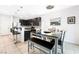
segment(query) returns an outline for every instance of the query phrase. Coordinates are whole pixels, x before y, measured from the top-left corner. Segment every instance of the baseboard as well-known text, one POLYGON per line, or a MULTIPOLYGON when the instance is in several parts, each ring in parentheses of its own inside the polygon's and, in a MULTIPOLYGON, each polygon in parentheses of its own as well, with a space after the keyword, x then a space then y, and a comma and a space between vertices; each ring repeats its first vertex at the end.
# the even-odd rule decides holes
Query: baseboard
POLYGON ((0 34, 0 36, 8 36, 12 34, 10 34, 0 34))
POLYGON ((65 41, 63 42, 67 43, 79 46, 79 44, 78 44, 71 42, 65 41))

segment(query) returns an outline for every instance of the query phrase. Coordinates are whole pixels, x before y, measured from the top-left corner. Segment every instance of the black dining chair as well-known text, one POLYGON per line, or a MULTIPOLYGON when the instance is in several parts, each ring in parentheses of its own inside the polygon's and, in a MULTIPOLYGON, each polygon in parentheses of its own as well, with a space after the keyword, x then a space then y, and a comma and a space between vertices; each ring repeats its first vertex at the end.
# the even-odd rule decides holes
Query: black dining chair
MULTIPOLYGON (((63 46, 65 34, 65 31, 60 31, 60 36, 58 40, 58 46, 60 46, 61 52, 63 55, 63 46)), ((54 40, 53 38, 50 42, 52 43, 56 41, 54 40)))

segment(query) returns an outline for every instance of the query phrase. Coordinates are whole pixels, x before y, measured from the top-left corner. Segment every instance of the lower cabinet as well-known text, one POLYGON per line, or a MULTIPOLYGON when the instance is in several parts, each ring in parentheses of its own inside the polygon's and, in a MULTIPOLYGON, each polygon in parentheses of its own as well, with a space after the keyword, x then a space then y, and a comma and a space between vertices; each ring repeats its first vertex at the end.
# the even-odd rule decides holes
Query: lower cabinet
POLYGON ((30 39, 30 31, 24 31, 24 41, 28 41, 26 40, 30 39))

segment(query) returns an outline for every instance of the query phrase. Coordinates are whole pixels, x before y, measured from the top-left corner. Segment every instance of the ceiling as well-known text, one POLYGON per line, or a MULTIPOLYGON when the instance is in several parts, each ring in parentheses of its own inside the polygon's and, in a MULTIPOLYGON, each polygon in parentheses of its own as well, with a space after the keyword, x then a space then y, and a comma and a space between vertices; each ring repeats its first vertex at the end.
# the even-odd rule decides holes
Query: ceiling
POLYGON ((70 7, 69 5, 75 5, 79 4, 78 1, 74 0, 76 1, 72 0, 74 1, 70 0, 0 0, 0 14, 8 15, 12 16, 10 15, 15 16, 21 18, 29 18, 38 16, 49 13, 56 12, 58 10, 60 10, 70 7), (45 8, 48 6, 46 5, 54 5, 54 8, 49 10, 45 8), (24 8, 21 8, 22 7, 24 8))
POLYGON ((63 5, 65 6, 59 5, 54 5, 54 8, 52 9, 46 9, 47 5, 22 5, 24 6, 18 5, 0 5, 0 14, 8 15, 13 16, 14 16, 22 18, 26 18, 38 16, 52 12, 66 8, 71 7, 69 6, 63 5))
POLYGON ((70 0, 0 0, 0 14, 8 15, 13 16, 15 16, 21 18, 30 18, 42 15, 50 13, 55 12, 58 10, 60 10, 70 7, 69 5, 72 5, 79 4, 78 2, 70 0), (48 6, 46 5, 54 5, 54 8, 49 10, 45 8, 48 6), (71 4, 71 2, 72 2, 72 3, 71 4), (21 9, 21 7, 22 7, 22 8, 21 9))
POLYGON ((45 5, 49 4, 58 5, 79 5, 79 0, 0 0, 0 5, 45 5))

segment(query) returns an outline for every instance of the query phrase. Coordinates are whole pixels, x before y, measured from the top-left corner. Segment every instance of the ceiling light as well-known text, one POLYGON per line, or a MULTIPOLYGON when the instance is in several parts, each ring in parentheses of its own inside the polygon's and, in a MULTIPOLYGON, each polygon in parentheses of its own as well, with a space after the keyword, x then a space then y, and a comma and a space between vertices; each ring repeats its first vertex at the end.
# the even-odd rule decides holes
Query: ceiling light
POLYGON ((23 6, 19 7, 22 8, 23 8, 23 6))
POLYGON ((17 11, 20 11, 18 8, 17 11))
POLYGON ((49 5, 45 8, 47 9, 51 9, 54 8, 54 5, 49 5))

